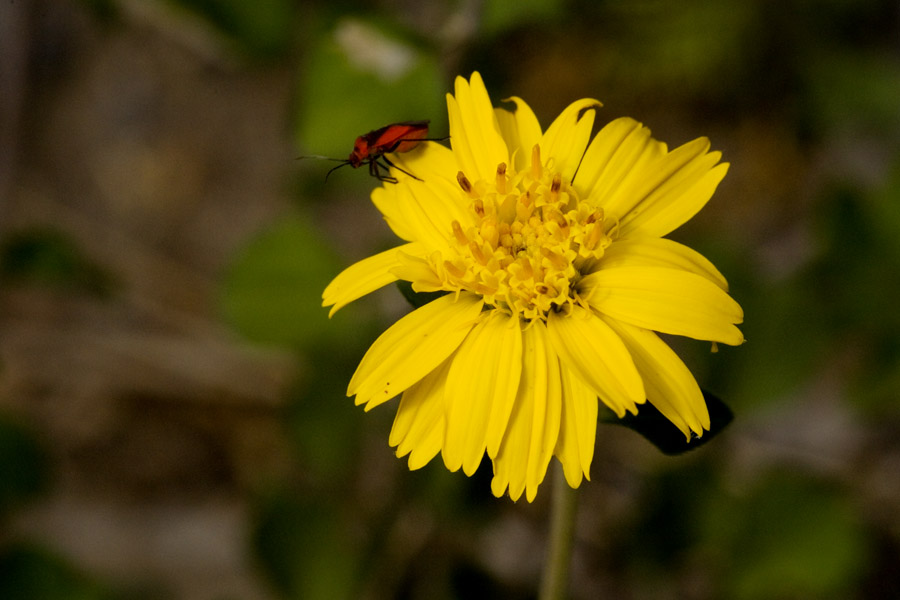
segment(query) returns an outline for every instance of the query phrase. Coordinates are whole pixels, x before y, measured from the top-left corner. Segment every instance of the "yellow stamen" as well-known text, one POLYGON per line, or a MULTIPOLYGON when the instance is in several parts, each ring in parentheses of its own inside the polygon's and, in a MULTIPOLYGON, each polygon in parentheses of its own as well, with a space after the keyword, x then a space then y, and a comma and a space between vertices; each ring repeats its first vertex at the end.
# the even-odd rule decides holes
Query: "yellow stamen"
POLYGON ((542 172, 542 166, 540 152, 540 147, 537 143, 533 148, 532 153, 531 170, 531 174, 532 178, 536 180, 540 180, 542 172))
POLYGON ((525 257, 521 257, 516 261, 522 268, 522 279, 531 279, 534 275, 534 271, 531 260, 525 257))
POLYGON ((445 269, 454 277, 462 279, 466 273, 466 269, 459 267, 450 261, 446 259, 443 264, 445 269))
POLYGON ((573 188, 563 183, 561 173, 553 171, 553 160, 545 166, 542 162, 540 145, 533 145, 530 168, 518 172, 504 162, 498 163, 493 179, 470 181, 461 170, 456 177, 460 187, 470 199, 466 220, 452 221, 451 248, 444 252, 437 252, 431 263, 443 284, 443 289, 459 293, 466 291, 481 295, 489 306, 527 320, 546 320, 551 312, 570 309, 574 305, 584 306, 586 301, 578 285, 584 268, 589 269, 602 257, 611 240, 602 210, 580 199, 573 188))
POLYGON ((471 196, 473 189, 471 183, 463 172, 459 171, 457 174, 457 180, 460 186, 464 192, 471 196))
POLYGON ((480 245, 473 241, 469 243, 469 248, 472 255, 479 264, 483 265, 487 265, 487 259, 480 245))
POLYGON ((589 250, 594 250, 598 243, 602 234, 602 230, 598 227, 592 227, 589 231, 587 235, 582 242, 584 247, 589 250))
POLYGON ((500 239, 500 230, 493 222, 486 222, 481 229, 481 235, 483 240, 492 247, 496 248, 500 239))
POLYGON ((554 268, 562 271, 568 266, 568 262, 565 256, 559 254, 546 247, 541 247, 540 249, 541 255, 549 260, 554 268))
POLYGON ((554 175, 551 185, 550 192, 550 200, 554 203, 558 202, 560 187, 561 189, 561 177, 559 173, 554 175))
POLYGON ((531 216, 533 209, 533 201, 530 192, 527 192, 519 198, 519 201, 516 206, 516 222, 527 221, 531 216))
POLYGON ((496 179, 496 184, 497 192, 502 195, 506 195, 506 189, 507 179, 506 177, 507 167, 506 163, 500 163, 497 168, 496 179))
POLYGON ((460 224, 458 221, 454 220, 451 225, 453 233, 458 243, 462 246, 466 245, 470 242, 468 238, 464 233, 460 224))

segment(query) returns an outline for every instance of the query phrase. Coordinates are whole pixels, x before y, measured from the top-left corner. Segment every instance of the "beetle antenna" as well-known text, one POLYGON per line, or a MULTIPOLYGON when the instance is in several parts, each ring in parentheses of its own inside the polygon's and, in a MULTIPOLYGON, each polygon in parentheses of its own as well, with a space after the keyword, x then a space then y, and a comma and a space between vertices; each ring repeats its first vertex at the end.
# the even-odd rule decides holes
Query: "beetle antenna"
POLYGON ((305 155, 303 156, 299 156, 295 158, 295 160, 310 159, 315 159, 332 161, 339 162, 346 162, 346 159, 341 159, 323 156, 321 155, 305 155))
POLYGON ((348 161, 340 161, 343 163, 331 169, 330 169, 326 175, 325 181, 327 182, 327 180, 331 173, 338 169, 347 165, 352 164, 348 161))

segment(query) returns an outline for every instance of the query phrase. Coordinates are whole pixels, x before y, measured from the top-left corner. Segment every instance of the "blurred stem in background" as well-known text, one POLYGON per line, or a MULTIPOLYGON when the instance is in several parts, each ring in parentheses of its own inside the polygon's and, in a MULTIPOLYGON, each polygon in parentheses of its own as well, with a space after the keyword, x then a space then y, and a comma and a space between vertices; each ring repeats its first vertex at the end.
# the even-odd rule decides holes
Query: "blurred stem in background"
POLYGON ((569 486, 560 465, 555 465, 553 476, 553 492, 547 553, 543 572, 539 600, 560 600, 566 597, 568 586, 577 510, 578 489, 569 486))

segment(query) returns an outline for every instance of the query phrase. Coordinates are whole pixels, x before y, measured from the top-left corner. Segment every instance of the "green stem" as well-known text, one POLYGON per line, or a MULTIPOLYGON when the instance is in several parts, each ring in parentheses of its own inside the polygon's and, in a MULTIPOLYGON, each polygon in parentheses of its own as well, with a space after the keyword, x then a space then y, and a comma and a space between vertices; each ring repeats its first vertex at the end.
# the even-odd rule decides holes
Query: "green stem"
POLYGON ((553 494, 551 510, 551 526, 548 550, 542 578, 539 600, 563 600, 566 596, 574 537, 577 500, 577 490, 570 487, 566 481, 560 464, 555 466, 553 477, 553 494))

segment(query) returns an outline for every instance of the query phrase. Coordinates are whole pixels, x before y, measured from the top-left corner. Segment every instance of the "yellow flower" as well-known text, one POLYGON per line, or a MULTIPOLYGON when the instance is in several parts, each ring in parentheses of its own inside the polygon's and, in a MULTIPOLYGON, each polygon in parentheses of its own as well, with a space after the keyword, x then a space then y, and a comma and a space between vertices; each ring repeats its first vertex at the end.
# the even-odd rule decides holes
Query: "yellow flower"
POLYGON ((371 198, 395 233, 407 243, 358 262, 339 274, 323 293, 324 305, 336 309, 395 280, 408 280, 416 292, 450 292, 404 316, 373 343, 351 379, 347 392, 368 410, 402 393, 389 441, 399 456, 409 455, 409 468, 419 469, 440 452, 447 469, 473 474, 486 452, 493 462, 492 493, 533 500, 553 455, 557 457, 572 488, 589 475, 595 440, 599 399, 620 416, 648 400, 689 438, 710 429, 709 415, 697 382, 684 364, 655 331, 733 345, 741 344, 742 308, 728 295, 726 280, 707 259, 684 245, 662 238, 696 214, 710 198, 729 167, 702 137, 671 151, 631 118, 615 119, 590 139, 598 101, 586 98, 571 104, 543 133, 529 105, 514 96, 515 111, 493 108, 479 73, 467 80, 458 77, 454 95, 447 94, 451 148, 425 142, 412 152, 391 155, 391 160, 416 179, 393 170, 400 183, 375 188, 371 198))

